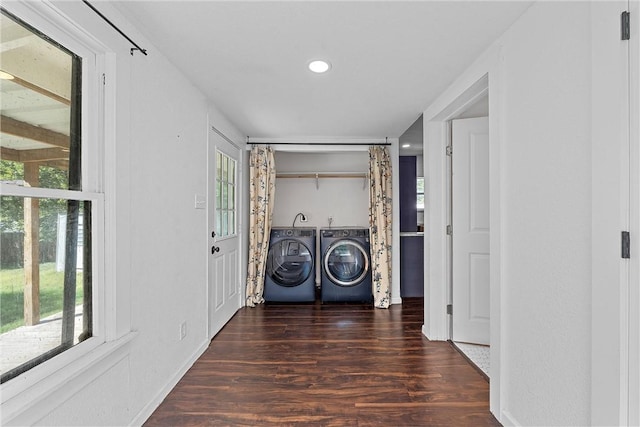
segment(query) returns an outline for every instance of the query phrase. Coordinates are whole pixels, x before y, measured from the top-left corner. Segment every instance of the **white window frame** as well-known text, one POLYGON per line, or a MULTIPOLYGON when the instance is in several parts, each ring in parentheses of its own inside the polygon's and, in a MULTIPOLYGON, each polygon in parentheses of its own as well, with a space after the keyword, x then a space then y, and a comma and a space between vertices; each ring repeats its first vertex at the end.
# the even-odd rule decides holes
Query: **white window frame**
MULTIPOLYGON (((216 157, 218 152, 219 153, 234 163, 234 183, 232 184, 234 189, 234 206, 233 210, 226 209, 227 212, 233 212, 234 218, 234 232, 231 234, 227 234, 223 236, 218 232, 217 240, 220 241, 237 237, 238 235, 238 204, 237 206, 238 198, 238 173, 239 161, 222 150, 216 147, 216 157)), ((216 204, 216 209, 215 216, 222 214, 223 209, 216 204)), ((217 169, 216 172, 216 192, 217 190, 218 178, 217 169)), ((222 182, 226 185, 228 182, 226 177, 222 182)), ((220 167, 219 166, 216 159, 216 168, 220 167)))
POLYGON ((422 194, 423 196, 423 203, 422 207, 419 207, 416 202, 416 208, 418 212, 423 211, 424 211, 424 195, 425 195, 424 188, 424 177, 422 176, 420 177, 416 177, 416 183, 417 181, 417 180, 422 179, 423 181, 423 191, 422 193, 418 193, 416 190, 416 196, 420 194, 422 194))
POLYGON ((119 326, 129 332, 118 335, 117 325, 118 313, 128 310, 121 304, 116 306, 115 257, 114 232, 107 234, 104 230, 115 228, 115 194, 112 190, 115 186, 115 172, 107 171, 104 164, 115 165, 115 85, 105 83, 104 74, 115 75, 115 56, 109 49, 48 2, 3 2, 2 8, 49 37, 82 58, 82 191, 22 187, 9 184, 0 184, 0 191, 3 195, 88 200, 92 202, 93 308, 93 336, 47 361, 0 385, 1 416, 0 423, 33 424, 72 396, 124 357, 125 346, 136 336, 130 330, 130 324, 119 326), (105 265, 111 266, 107 277, 105 265))

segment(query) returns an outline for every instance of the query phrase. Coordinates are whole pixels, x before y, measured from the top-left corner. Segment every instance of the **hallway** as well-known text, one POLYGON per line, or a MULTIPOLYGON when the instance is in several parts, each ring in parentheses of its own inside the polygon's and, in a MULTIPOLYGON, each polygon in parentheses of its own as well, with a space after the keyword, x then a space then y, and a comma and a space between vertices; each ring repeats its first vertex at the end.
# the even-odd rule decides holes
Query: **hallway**
POLYGON ((448 342, 430 342, 421 333, 423 314, 422 299, 406 299, 402 306, 393 304, 389 310, 374 309, 367 305, 322 304, 298 305, 265 305, 255 308, 242 308, 212 341, 210 346, 148 420, 145 426, 192 425, 313 425, 336 426, 386 425, 407 426, 430 425, 500 425, 488 411, 489 384, 448 342))

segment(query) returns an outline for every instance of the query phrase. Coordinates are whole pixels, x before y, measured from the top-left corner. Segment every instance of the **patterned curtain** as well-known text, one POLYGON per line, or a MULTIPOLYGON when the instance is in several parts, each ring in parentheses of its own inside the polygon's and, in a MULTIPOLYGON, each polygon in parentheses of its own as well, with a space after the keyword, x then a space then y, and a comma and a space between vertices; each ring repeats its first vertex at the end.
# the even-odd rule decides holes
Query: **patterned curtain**
POLYGON ((252 307, 263 302, 264 278, 271 227, 274 203, 276 171, 273 150, 268 146, 253 145, 250 155, 250 181, 249 185, 250 195, 249 244, 248 269, 246 291, 246 305, 252 307))
POLYGON ((391 296, 390 290, 391 280, 392 256, 392 174, 390 154, 387 147, 375 146, 369 148, 369 169, 370 183, 369 216, 372 280, 372 287, 374 299, 374 306, 378 308, 389 308, 391 296))

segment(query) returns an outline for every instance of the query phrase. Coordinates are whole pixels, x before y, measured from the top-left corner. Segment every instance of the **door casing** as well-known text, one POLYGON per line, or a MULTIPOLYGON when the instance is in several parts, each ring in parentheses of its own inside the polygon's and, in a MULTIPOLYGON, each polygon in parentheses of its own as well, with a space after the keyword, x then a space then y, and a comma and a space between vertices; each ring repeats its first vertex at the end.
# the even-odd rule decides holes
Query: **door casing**
POLYGON ((431 239, 425 239, 425 286, 425 306, 423 334, 433 340, 446 340, 450 337, 448 318, 446 311, 451 273, 449 261, 450 247, 446 229, 449 219, 446 148, 450 137, 449 121, 455 118, 486 94, 489 98, 490 161, 491 165, 490 178, 490 316, 491 320, 490 331, 490 359, 491 369, 490 392, 490 411, 499 418, 506 399, 501 393, 502 381, 501 354, 505 345, 500 318, 502 308, 501 293, 501 184, 502 169, 501 162, 501 124, 498 118, 504 117, 503 108, 504 81, 502 77, 503 59, 500 45, 495 45, 444 92, 423 114, 425 150, 425 181, 429 183, 428 193, 429 219, 425 221, 425 235, 429 235, 431 239))

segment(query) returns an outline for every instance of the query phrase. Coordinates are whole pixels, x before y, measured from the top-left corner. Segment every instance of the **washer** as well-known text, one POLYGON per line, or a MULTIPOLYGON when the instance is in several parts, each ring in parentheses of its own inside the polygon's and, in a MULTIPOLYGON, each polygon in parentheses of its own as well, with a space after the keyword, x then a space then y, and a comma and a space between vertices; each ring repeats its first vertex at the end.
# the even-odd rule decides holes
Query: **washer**
POLYGON ((335 229, 321 229, 320 244, 322 257, 321 290, 321 302, 369 302, 373 301, 370 255, 369 230, 362 228, 345 228, 335 229))
POLYGON ((265 280, 263 298, 268 302, 310 302, 315 301, 315 266, 316 228, 287 228, 275 227, 271 229, 265 276, 265 280))

